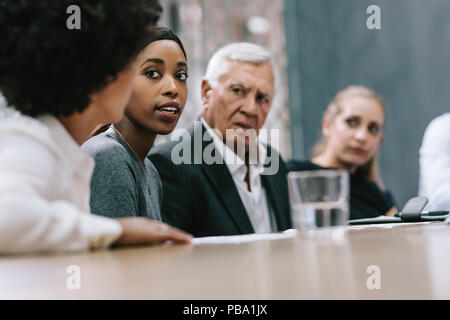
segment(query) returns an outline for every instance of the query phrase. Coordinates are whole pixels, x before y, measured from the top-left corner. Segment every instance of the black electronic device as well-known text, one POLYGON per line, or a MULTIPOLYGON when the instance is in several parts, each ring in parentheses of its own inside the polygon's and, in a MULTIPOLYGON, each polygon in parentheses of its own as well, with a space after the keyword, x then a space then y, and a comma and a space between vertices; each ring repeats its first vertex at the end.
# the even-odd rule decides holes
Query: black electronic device
POLYGON ((444 221, 449 215, 449 211, 434 211, 424 212, 422 211, 425 207, 429 200, 425 197, 414 197, 407 201, 407 202, 400 212, 392 216, 381 216, 373 218, 357 219, 348 221, 350 225, 372 224, 389 223, 396 223, 419 222, 440 221, 444 221))

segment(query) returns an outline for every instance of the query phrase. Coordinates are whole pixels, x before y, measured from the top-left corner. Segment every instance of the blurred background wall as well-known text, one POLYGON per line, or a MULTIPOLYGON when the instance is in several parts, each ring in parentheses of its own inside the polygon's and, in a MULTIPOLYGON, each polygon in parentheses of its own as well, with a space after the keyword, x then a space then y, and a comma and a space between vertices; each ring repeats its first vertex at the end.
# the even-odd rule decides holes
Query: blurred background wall
POLYGON ((180 35, 187 49, 190 70, 189 91, 190 98, 179 126, 188 127, 201 111, 199 87, 207 62, 214 51, 225 44, 235 41, 251 41, 267 47, 274 53, 281 72, 283 84, 279 99, 265 127, 281 129, 281 143, 280 150, 285 159, 304 159, 309 157, 311 149, 320 134, 321 117, 328 103, 338 91, 351 84, 361 84, 374 89, 384 97, 387 107, 387 119, 380 160, 381 169, 385 184, 393 193, 400 208, 408 199, 417 194, 418 178, 418 151, 426 125, 436 116, 450 110, 450 12, 450 0, 307 0, 163 0, 164 14, 161 24, 174 28, 180 35), (381 10, 381 30, 369 30, 365 23, 370 14, 365 12, 369 5, 378 5, 381 10))
POLYGON ((417 194, 418 184, 418 151, 425 128, 434 117, 450 110, 450 1, 446 0, 368 0, 285 0, 287 50, 289 61, 291 121, 293 156, 299 159, 309 156, 312 146, 319 136, 321 117, 328 103, 337 91, 351 84, 362 84, 374 89, 385 98, 387 109, 387 120, 385 130, 385 139, 382 145, 380 163, 385 186, 393 192, 398 206, 402 207, 409 198, 417 194), (381 8, 381 30, 369 30, 366 26, 367 15, 366 10, 373 3, 381 8))

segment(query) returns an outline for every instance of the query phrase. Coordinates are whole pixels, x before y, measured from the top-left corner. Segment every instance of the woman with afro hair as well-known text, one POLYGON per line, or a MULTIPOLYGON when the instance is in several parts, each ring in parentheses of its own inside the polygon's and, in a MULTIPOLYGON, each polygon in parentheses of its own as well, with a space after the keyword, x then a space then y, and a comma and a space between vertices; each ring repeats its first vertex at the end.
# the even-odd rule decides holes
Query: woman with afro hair
POLYGON ((76 251, 103 248, 113 245, 156 243, 168 241, 189 242, 190 236, 165 224, 145 218, 123 218, 111 219, 91 214, 89 206, 90 184, 94 161, 79 148, 86 141, 94 129, 103 123, 115 123, 121 119, 131 94, 137 71, 132 62, 145 42, 149 27, 157 23, 161 10, 158 1, 148 0, 77 0, 43 0, 37 1, 15 0, 0 0, 0 89, 10 107, 18 111, 13 115, 5 116, 0 121, 0 254, 35 252, 47 252, 76 251), (65 12, 71 4, 76 4, 80 9, 80 29, 69 30, 66 24, 69 14, 65 12))

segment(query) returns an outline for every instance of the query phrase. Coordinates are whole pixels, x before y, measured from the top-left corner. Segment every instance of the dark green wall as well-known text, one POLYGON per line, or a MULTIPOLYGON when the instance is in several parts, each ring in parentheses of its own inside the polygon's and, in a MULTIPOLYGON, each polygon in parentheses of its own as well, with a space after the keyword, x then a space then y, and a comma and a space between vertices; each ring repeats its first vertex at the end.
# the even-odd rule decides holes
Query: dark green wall
POLYGON ((399 207, 403 206, 407 199, 417 194, 418 178, 418 151, 426 125, 436 116, 450 110, 450 0, 392 0, 388 1, 344 0, 285 0, 285 7, 289 75, 292 141, 294 158, 301 159, 309 156, 311 148, 319 136, 321 117, 328 103, 337 91, 351 84, 361 84, 374 89, 384 97, 387 105, 387 121, 385 129, 385 140, 382 146, 380 164, 386 186, 393 192, 399 207), (381 30, 370 30, 366 28, 367 8, 371 3, 381 7, 381 30))

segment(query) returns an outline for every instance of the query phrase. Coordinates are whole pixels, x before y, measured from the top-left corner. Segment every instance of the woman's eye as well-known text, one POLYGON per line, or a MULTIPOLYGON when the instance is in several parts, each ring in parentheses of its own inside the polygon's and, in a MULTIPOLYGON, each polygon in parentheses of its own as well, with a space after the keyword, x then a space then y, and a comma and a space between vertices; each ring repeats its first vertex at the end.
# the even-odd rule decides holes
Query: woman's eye
POLYGON ((146 72, 145 73, 145 74, 148 78, 153 79, 159 78, 160 74, 158 71, 154 70, 150 70, 146 72))
POLYGON ((357 121, 354 119, 348 119, 347 118, 346 123, 349 125, 347 126, 354 127, 357 125, 357 121))
POLYGON ((176 76, 179 80, 184 81, 186 81, 188 77, 188 74, 185 72, 181 72, 176 75, 176 76))
POLYGON ((378 134, 380 132, 380 128, 376 126, 370 126, 369 129, 370 132, 374 135, 378 134))

